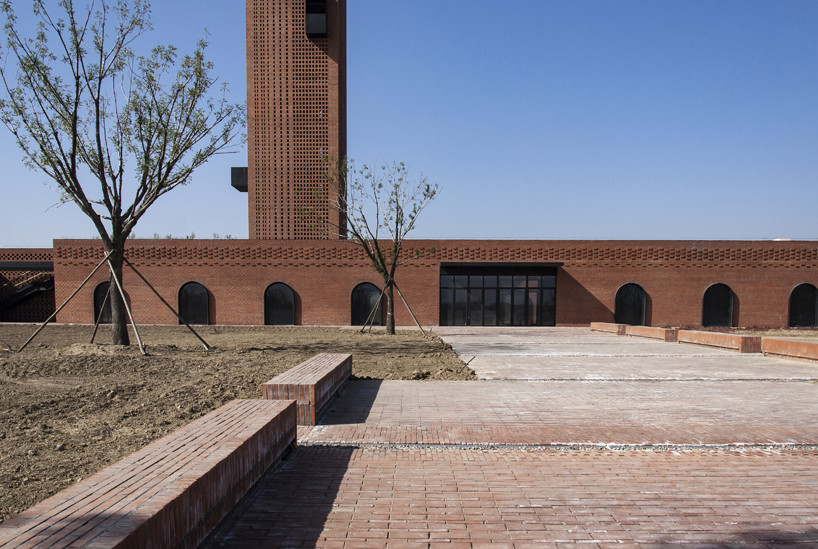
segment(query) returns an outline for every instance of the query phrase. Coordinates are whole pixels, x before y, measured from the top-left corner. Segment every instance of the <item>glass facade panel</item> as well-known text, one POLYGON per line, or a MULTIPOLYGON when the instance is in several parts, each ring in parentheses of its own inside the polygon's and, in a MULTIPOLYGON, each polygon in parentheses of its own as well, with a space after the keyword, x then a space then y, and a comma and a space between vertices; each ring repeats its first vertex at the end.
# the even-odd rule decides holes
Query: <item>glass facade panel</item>
POLYGON ((513 309, 512 311, 513 325, 517 326, 526 325, 526 289, 515 289, 513 292, 513 309))
POLYGON ((509 289, 499 289, 498 318, 498 325, 505 326, 510 326, 512 322, 512 291, 509 289))
POLYGON ((468 303, 467 298, 469 292, 465 289, 456 289, 454 292, 454 312, 453 325, 467 325, 467 314, 468 312, 467 307, 468 303))
POLYGON ((483 325, 490 326, 495 326, 497 323, 497 290, 493 288, 484 290, 483 325))
POLYGON ((440 292, 440 321, 441 325, 446 325, 448 326, 453 325, 453 307, 454 291, 451 289, 444 289, 442 288, 440 292))
POLYGON ((539 325, 539 320, 538 316, 539 310, 540 295, 538 291, 529 289, 528 293, 527 312, 527 325, 539 325))
POLYGON ((468 325, 483 325, 483 292, 482 288, 472 288, 469 293, 469 310, 468 325))
POLYGON ((541 325, 550 326, 556 326, 556 317, 555 313, 556 309, 556 291, 553 289, 541 290, 541 308, 540 321, 541 325))
POLYGON ((556 316, 555 286, 556 280, 556 267, 520 265, 494 266, 466 265, 441 266, 440 287, 440 325, 480 325, 495 326, 554 325, 556 316))

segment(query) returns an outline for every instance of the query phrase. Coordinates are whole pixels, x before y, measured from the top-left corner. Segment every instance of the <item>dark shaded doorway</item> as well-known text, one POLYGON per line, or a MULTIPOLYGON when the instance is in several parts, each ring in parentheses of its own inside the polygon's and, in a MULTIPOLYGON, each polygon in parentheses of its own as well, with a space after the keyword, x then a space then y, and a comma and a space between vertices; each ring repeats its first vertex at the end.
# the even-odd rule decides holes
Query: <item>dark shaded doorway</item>
POLYGON ((645 316, 647 295, 643 288, 639 285, 634 283, 628 283, 619 288, 615 297, 615 322, 619 324, 624 324, 638 326, 645 325, 645 316))
POLYGON ((556 322, 556 267, 551 266, 487 265, 445 265, 441 267, 440 284, 440 324, 444 326, 470 325, 475 326, 554 326, 556 322))
POLYGON ((209 324, 209 302, 207 289, 201 284, 194 282, 189 282, 180 287, 178 299, 179 314, 188 324, 194 324, 205 325, 209 324))
POLYGON ((791 327, 814 327, 818 326, 818 290, 814 285, 805 283, 798 286, 791 292, 789 303, 789 321, 788 325, 791 327))
POLYGON ((99 319, 100 324, 109 324, 112 322, 111 303, 110 298, 108 294, 110 286, 110 282, 105 281, 96 286, 93 296, 94 316, 94 323, 99 319))
POLYGON ((351 297, 351 325, 356 326, 361 326, 366 325, 374 307, 376 309, 372 325, 378 326, 382 325, 381 290, 371 283, 361 283, 353 289, 351 297))
POLYGON ((735 297, 733 291, 725 284, 719 283, 711 286, 706 290, 703 299, 702 325, 705 327, 732 327, 734 320, 734 307, 735 297))
POLYGON ((274 283, 267 287, 264 296, 264 309, 265 325, 295 325, 295 296, 294 292, 287 284, 281 283, 274 283))

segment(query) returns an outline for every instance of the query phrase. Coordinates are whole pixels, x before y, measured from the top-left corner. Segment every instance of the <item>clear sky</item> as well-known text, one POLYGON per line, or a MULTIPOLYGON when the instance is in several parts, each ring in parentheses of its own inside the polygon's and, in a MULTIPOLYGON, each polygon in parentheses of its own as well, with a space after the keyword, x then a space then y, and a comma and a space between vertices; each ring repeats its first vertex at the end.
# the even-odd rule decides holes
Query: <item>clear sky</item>
MULTIPOLYGON (((411 236, 418 238, 760 239, 780 238, 817 239, 818 229, 818 2, 811 0, 564 0, 443 2, 439 0, 348 0, 348 154, 359 162, 403 161, 441 185, 442 191, 411 236)), ((193 183, 162 198, 137 226, 136 237, 227 234, 247 238, 246 196, 229 187, 229 166, 246 165, 246 149, 235 154, 218 158, 195 174, 193 183)), ((23 168, 18 150, 3 129, 0 133, 0 162, 3 168, 0 201, 0 246, 50 246, 52 238, 92 237, 96 231, 72 203, 59 207, 44 175, 23 168)), ((174 43, 189 52, 206 26, 211 34, 210 53, 223 80, 229 82, 238 102, 245 94, 244 8, 239 0, 166 0, 154 3, 152 42, 174 43)))

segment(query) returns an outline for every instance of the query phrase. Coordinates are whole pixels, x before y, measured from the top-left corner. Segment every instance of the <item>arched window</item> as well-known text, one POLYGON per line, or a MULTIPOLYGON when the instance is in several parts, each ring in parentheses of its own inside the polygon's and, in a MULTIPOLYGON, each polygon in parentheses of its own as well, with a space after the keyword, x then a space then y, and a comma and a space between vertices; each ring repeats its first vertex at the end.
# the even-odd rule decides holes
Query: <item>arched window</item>
POLYGON ((354 326, 362 326, 366 324, 372 313, 373 309, 376 309, 371 324, 379 326, 382 325, 382 315, 380 297, 382 292, 376 286, 370 283, 361 283, 353 289, 351 297, 351 324, 354 326))
POLYGON ((818 290, 814 285, 805 283, 798 286, 791 293, 789 304, 789 327, 814 327, 818 326, 818 290))
POLYGON ((180 287, 178 302, 179 314, 187 323, 204 325, 209 324, 209 302, 207 289, 201 284, 194 282, 189 282, 180 287))
POLYGON ((267 287, 264 296, 264 316, 266 325, 295 325, 295 295, 293 291, 287 284, 281 283, 274 283, 267 287))
POLYGON ((96 286, 93 296, 94 316, 94 322, 96 323, 98 318, 101 324, 110 324, 112 320, 111 305, 111 301, 108 294, 110 286, 110 282, 106 281, 96 286), (100 317, 100 312, 102 313, 100 317))
POLYGON ((733 327, 734 293, 727 284, 717 283, 706 289, 703 299, 702 325, 706 327, 733 327))
POLYGON ((615 322, 621 324, 635 325, 640 326, 645 324, 646 293, 642 287, 634 283, 628 283, 619 288, 616 294, 615 301, 615 322))

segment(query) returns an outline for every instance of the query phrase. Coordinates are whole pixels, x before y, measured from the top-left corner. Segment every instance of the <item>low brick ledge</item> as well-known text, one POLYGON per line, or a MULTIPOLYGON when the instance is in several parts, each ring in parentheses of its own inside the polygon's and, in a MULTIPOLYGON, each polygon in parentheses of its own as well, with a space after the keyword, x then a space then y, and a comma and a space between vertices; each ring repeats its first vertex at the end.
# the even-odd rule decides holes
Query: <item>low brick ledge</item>
POLYGON ((0 547, 91 547, 95 548, 198 547, 253 485, 281 456, 294 441, 296 434, 296 405, 291 401, 234 400, 78 483, 39 503, 0 525, 0 547))
POLYGON ((718 332, 679 330, 677 334, 677 339, 679 343, 688 343, 736 350, 742 353, 760 353, 762 349, 761 337, 755 336, 740 335, 718 332))
POLYGON ((315 425, 322 412, 352 375, 352 355, 321 353, 307 360, 263 384, 262 391, 264 399, 297 400, 297 421, 299 425, 315 425))
POLYGON ((640 337, 662 340, 666 342, 676 342, 678 335, 678 329, 672 328, 667 328, 644 326, 626 326, 626 335, 640 337))
POLYGON ((791 358, 796 358, 810 360, 818 360, 818 342, 806 341, 801 341, 764 337, 762 340, 762 351, 764 355, 770 355, 791 358))
POLYGON ((621 324, 612 323, 596 322, 591 322, 590 325, 590 330, 593 331, 612 333, 619 335, 626 335, 626 331, 627 325, 621 324))

